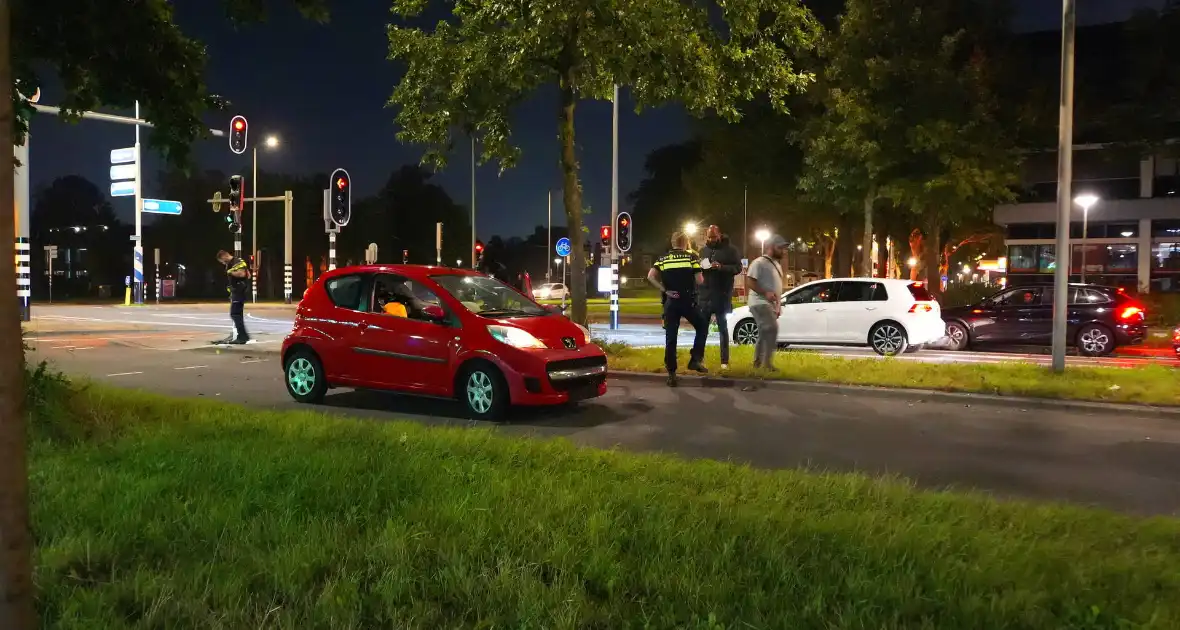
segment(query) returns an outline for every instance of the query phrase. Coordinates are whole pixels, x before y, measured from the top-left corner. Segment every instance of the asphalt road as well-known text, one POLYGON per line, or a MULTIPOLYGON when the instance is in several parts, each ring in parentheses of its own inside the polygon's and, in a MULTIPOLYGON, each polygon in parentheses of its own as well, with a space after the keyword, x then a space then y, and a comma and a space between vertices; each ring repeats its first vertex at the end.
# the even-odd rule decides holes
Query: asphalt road
MULTIPOLYGON (((40 305, 34 309, 34 336, 48 332, 59 335, 77 333, 91 338, 104 331, 115 336, 134 333, 177 341, 172 347, 180 348, 226 337, 232 329, 227 315, 228 305, 176 305, 132 307, 112 306, 40 305)), ((967 363, 988 364, 1021 361, 1048 365, 1052 361, 1046 349, 1015 351, 956 352, 926 348, 918 353, 897 357, 902 360, 935 363, 967 363)), ((247 306, 247 326, 256 342, 265 346, 278 345, 291 327, 294 309, 280 305, 247 306)), ((592 324, 592 330, 596 338, 642 347, 663 347, 665 333, 658 324, 625 324, 613 332, 606 324, 592 324)), ((1102 358, 1070 357, 1066 360, 1072 365, 1128 367, 1156 364, 1180 367, 1180 362, 1165 349, 1153 354, 1120 355, 1102 358)), ((800 347, 796 349, 849 358, 881 358, 868 348, 826 347, 800 347)), ((692 345, 692 332, 682 328, 677 343, 684 348, 692 345)), ((710 337, 710 346, 720 342, 715 332, 710 337)))
MULTIPOLYGON (((615 378, 606 397, 569 408, 521 411, 498 430, 513 434, 565 437, 583 445, 676 453, 686 456, 738 461, 761 467, 851 471, 905 476, 928 488, 975 488, 1002 496, 1071 501, 1136 513, 1180 515, 1180 421, 1173 416, 1153 418, 1114 412, 1062 411, 879 395, 855 390, 838 393, 769 388, 746 391, 722 380, 710 387, 667 388, 657 381, 615 378)), ((30 337, 34 360, 45 359, 69 374, 166 395, 209 398, 274 409, 300 408, 286 395, 274 347, 286 327, 283 310, 254 308, 249 321, 261 343, 217 352, 207 341, 226 335, 223 314, 190 309, 105 309, 59 312, 37 323, 30 337)), ((469 426, 458 405, 442 401, 413 399, 384 393, 337 390, 319 408, 328 412, 382 419, 407 418, 430 424, 469 426)))

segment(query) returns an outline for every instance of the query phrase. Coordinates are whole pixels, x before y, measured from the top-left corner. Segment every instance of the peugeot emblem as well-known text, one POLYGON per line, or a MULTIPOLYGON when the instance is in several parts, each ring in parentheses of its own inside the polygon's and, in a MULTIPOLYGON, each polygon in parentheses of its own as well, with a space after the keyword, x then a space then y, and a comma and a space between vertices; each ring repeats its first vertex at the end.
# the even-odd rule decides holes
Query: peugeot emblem
POLYGON ((563 337, 562 340, 564 346, 568 349, 575 349, 577 344, 576 345, 576 340, 572 337, 563 337))

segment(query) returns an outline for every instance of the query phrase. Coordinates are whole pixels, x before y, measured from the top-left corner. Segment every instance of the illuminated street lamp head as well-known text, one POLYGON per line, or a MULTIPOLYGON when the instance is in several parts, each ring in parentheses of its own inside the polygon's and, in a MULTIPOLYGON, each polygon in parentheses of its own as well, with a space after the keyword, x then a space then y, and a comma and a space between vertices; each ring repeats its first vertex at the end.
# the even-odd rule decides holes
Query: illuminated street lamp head
POLYGON ((755 236, 758 240, 764 242, 770 238, 770 233, 768 229, 760 229, 756 231, 755 236))
POLYGON ((694 236, 697 230, 697 226, 695 222, 685 222, 684 231, 685 235, 690 236, 694 236))
POLYGON ((559 257, 554 259, 554 263, 560 265, 563 261, 561 260, 563 259, 559 257))
POLYGON ((1087 211, 1099 201, 1099 197, 1093 194, 1087 193, 1076 196, 1074 202, 1087 211))
POLYGON ((277 136, 271 135, 266 137, 264 143, 267 148, 276 148, 279 144, 279 140, 277 136))
POLYGON ((914 257, 910 257, 907 262, 907 265, 911 267, 915 267, 918 263, 917 259, 914 257))

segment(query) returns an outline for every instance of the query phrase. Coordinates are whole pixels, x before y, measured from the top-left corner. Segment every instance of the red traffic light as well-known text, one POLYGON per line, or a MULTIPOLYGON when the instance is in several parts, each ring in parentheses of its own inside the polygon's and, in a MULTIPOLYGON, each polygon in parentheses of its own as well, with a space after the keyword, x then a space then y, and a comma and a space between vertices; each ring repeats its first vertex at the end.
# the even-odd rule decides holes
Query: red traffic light
POLYGON ((475 250, 478 254, 479 253, 483 252, 484 248, 484 246, 482 242, 477 241, 475 245, 475 250))
POLYGON ((344 177, 339 177, 336 181, 336 185, 338 189, 343 190, 347 185, 347 181, 344 177))
POLYGON ((241 118, 234 120, 234 126, 235 130, 240 131, 245 128, 245 123, 241 118))
POLYGON ((601 237, 604 239, 609 239, 611 232, 611 228, 608 226, 602 226, 600 230, 601 237))
POLYGON ((620 220, 620 222, 621 226, 626 227, 629 223, 628 219, 624 218, 620 220))

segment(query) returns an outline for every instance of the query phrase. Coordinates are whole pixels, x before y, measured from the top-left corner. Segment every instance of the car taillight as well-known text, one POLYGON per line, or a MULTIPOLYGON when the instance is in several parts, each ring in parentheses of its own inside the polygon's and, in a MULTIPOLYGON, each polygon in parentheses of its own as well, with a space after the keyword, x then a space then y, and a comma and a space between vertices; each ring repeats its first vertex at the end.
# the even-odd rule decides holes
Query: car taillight
POLYGON ((932 312, 933 308, 931 304, 925 303, 916 303, 910 307, 908 313, 927 313, 932 312))
POLYGON ((1173 341, 1178 342, 1180 342, 1180 327, 1179 327, 1174 330, 1173 335, 1173 341))
POLYGON ((1121 320, 1128 320, 1137 317, 1143 319, 1145 316, 1143 309, 1137 306, 1128 306, 1121 309, 1118 314, 1118 318, 1121 320))

